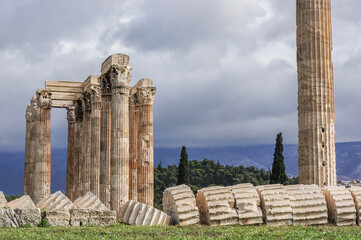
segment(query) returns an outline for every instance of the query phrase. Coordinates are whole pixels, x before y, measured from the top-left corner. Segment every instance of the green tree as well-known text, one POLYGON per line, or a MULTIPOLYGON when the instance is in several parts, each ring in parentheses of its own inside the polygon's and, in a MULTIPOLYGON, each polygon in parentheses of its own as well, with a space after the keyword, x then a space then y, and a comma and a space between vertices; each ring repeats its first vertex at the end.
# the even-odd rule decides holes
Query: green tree
POLYGON ((185 145, 184 147, 183 145, 182 148, 180 156, 181 157, 179 162, 177 180, 177 185, 179 185, 184 184, 189 185, 189 167, 188 156, 185 145))
POLYGON ((277 135, 275 148, 274 155, 274 160, 272 166, 272 170, 270 179, 270 183, 272 184, 279 183, 283 184, 287 182, 288 178, 285 171, 284 157, 283 154, 283 141, 282 132, 277 135))

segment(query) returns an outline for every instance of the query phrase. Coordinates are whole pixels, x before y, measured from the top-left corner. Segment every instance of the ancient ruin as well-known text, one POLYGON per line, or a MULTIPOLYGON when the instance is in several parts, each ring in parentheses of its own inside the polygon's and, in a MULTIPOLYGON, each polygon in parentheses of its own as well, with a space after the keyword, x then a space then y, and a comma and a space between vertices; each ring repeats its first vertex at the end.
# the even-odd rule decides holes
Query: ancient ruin
POLYGON ((299 178, 301 184, 316 184, 320 186, 331 186, 336 185, 335 137, 335 129, 334 131, 335 119, 334 87, 333 72, 333 64, 331 59, 332 49, 331 8, 331 0, 297 0, 297 55, 298 77, 298 117, 299 139, 299 178))
POLYGON ((83 82, 46 81, 45 88, 37 91, 26 110, 26 137, 25 158, 24 193, 30 196, 36 204, 50 195, 51 166, 50 115, 51 108, 67 108, 68 132, 66 196, 72 201, 90 191, 96 196, 108 207, 118 212, 124 203, 131 199, 153 206, 154 191, 153 162, 153 105, 156 88, 152 86, 152 79, 141 79, 132 88, 129 84, 130 76, 129 56, 122 54, 114 54, 109 57, 101 64, 101 76, 91 75, 83 82))

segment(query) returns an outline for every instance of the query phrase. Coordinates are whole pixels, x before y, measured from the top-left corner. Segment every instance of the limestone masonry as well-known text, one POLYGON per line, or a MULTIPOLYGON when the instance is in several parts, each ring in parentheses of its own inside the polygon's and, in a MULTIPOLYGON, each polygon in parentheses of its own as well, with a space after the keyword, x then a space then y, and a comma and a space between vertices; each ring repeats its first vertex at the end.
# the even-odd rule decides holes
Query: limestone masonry
POLYGON ((67 167, 66 195, 71 202, 89 192, 92 192, 107 207, 119 213, 121 208, 129 199, 136 200, 145 204, 153 206, 154 190, 153 161, 153 105, 156 88, 152 86, 152 79, 141 79, 132 88, 129 84, 130 76, 129 56, 122 54, 114 54, 107 58, 101 65, 101 76, 91 75, 83 82, 46 81, 45 88, 37 91, 26 110, 26 135, 25 158, 24 191, 37 204, 50 195, 51 173, 50 108, 67 108, 68 126, 67 167))
POLYGON ((331 59, 332 49, 331 5, 331 0, 297 0, 297 55, 298 77, 298 117, 299 139, 299 178, 301 184, 316 184, 320 186, 331 186, 336 185, 335 137, 335 112, 334 93, 333 64, 331 59))

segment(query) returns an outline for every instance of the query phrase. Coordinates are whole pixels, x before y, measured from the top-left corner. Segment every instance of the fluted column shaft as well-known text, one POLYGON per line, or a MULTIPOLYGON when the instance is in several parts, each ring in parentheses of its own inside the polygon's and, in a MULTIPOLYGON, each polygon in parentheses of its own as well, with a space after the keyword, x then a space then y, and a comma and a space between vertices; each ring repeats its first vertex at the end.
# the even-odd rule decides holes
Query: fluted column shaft
POLYGON ((109 209, 110 205, 110 175, 111 143, 111 93, 102 93, 101 106, 101 129, 100 160, 100 199, 109 209))
POLYGON ((145 88, 139 88, 137 93, 138 97, 139 105, 139 116, 138 139, 138 171, 137 175, 138 193, 137 200, 142 203, 152 206, 154 205, 154 161, 153 138, 153 104, 154 100, 155 88, 153 87, 149 87, 145 88))
POLYGON ((137 201, 138 188, 137 184, 138 164, 137 165, 138 157, 138 136, 139 114, 139 107, 136 98, 136 94, 133 94, 130 98, 130 103, 129 107, 130 111, 129 113, 130 121, 130 134, 129 157, 129 163, 130 167, 129 176, 129 199, 132 200, 137 201))
POLYGON ((90 191, 90 176, 91 148, 91 109, 90 107, 91 105, 89 96, 86 93, 83 98, 83 113, 82 134, 82 178, 81 195, 82 195, 90 191))
POLYGON ((91 153, 90 176, 90 191, 99 198, 100 194, 100 142, 101 120, 101 113, 100 90, 96 88, 93 88, 92 93, 92 100, 91 123, 91 153))
POLYGON ((34 194, 34 201, 36 205, 39 202, 44 198, 50 195, 51 173, 51 118, 50 120, 51 113, 51 108, 39 108, 39 114, 35 123, 36 125, 34 129, 36 133, 34 133, 33 138, 34 142, 33 146, 35 147, 34 156, 34 181, 35 185, 34 194))
POLYGON ((111 100, 112 107, 112 117, 111 147, 111 208, 119 213, 121 207, 129 199, 129 86, 112 86, 112 102, 111 100))
POLYGON ((299 171, 300 183, 304 184, 331 185, 336 185, 335 139, 334 125, 335 121, 334 94, 333 65, 331 57, 332 51, 331 8, 331 0, 297 0, 297 52, 298 74, 298 115, 299 137, 299 171))
POLYGON ((75 152, 74 157, 75 174, 74 179, 74 200, 82 196, 82 157, 83 153, 82 149, 83 141, 83 112, 82 105, 81 101, 77 101, 76 107, 75 110, 75 133, 76 139, 74 149, 75 152))
POLYGON ((67 163, 66 184, 66 196, 72 201, 76 200, 75 199, 74 193, 76 185, 75 184, 76 176, 75 178, 76 172, 76 164, 75 157, 76 159, 75 153, 76 135, 75 110, 74 106, 69 106, 67 110, 68 132, 67 153, 67 163))

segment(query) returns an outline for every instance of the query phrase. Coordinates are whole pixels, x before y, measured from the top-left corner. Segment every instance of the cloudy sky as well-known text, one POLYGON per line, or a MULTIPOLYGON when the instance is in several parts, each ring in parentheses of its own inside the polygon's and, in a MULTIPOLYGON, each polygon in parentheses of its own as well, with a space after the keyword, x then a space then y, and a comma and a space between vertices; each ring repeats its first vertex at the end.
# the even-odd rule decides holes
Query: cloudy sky
MULTIPOLYGON (((155 146, 209 146, 242 145, 273 143, 277 133, 283 131, 285 143, 297 143, 297 89, 295 27, 295 0, 150 0, 76 0, 51 1, 47 0, 0 0, 0 99, 1 103, 0 114, 0 150, 24 150, 25 114, 26 106, 37 89, 44 87, 44 80, 84 81, 88 75, 99 74, 102 61, 112 53, 124 53, 131 56, 132 76, 131 84, 144 77, 152 78, 157 89, 156 100, 154 107, 155 146)), ((359 0, 334 0, 332 4, 332 14, 334 50, 333 54, 335 83, 336 113, 336 142, 361 140, 361 85, 360 81, 361 65, 361 16, 359 12, 361 5, 359 0)), ((52 113, 52 147, 66 147, 67 126, 65 109, 54 109, 52 113)))

